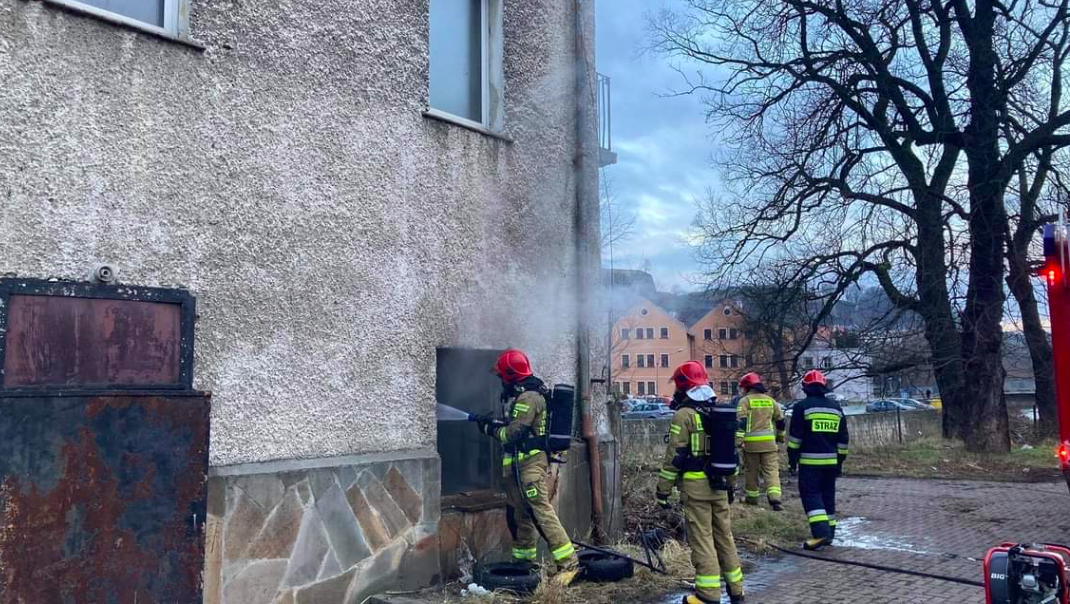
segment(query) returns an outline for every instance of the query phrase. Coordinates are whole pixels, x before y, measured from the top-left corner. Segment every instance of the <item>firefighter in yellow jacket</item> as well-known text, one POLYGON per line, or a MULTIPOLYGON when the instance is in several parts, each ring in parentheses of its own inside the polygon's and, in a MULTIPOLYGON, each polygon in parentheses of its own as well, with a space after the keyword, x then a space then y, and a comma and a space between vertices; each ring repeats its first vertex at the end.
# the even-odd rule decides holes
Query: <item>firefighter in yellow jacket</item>
POLYGON ((743 376, 738 383, 743 396, 739 400, 737 411, 738 417, 737 443, 744 451, 745 485, 745 504, 757 505, 762 494, 759 479, 764 482, 769 504, 774 511, 782 511, 782 493, 779 472, 779 444, 785 441, 786 424, 783 409, 767 392, 759 374, 751 372, 743 376))
POLYGON ((557 570, 554 581, 565 586, 570 585, 579 572, 579 563, 572 541, 563 527, 550 500, 548 454, 544 449, 547 430, 547 398, 550 392, 541 380, 533 375, 530 362, 524 353, 518 350, 507 350, 499 357, 492 370, 501 380, 503 388, 502 400, 508 404, 508 422, 483 417, 478 420, 481 431, 503 443, 503 472, 507 494, 516 522, 512 553, 514 561, 523 564, 531 564, 536 560, 539 535, 546 540, 557 570))
POLYGON ((676 389, 673 399, 674 415, 670 426, 669 443, 665 462, 660 472, 656 495, 659 507, 670 509, 669 497, 674 486, 678 486, 685 500, 688 539, 696 572, 695 579, 696 593, 684 597, 683 604, 720 603, 722 585, 726 588, 733 604, 744 602, 743 574, 733 539, 731 524, 732 478, 737 469, 734 438, 735 412, 733 407, 718 407, 705 370, 699 363, 691 361, 679 367, 672 376, 676 389), (719 432, 716 426, 730 426, 726 432, 719 432))

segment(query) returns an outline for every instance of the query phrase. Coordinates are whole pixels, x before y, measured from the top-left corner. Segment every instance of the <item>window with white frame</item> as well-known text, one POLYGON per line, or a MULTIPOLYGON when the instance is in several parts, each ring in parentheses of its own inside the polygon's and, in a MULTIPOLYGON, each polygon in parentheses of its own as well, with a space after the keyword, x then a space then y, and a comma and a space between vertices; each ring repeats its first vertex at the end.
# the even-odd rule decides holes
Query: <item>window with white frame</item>
POLYGON ((631 383, 629 382, 622 382, 623 392, 623 394, 628 395, 631 393, 631 383))
POLYGON ((188 15, 188 7, 182 11, 182 6, 190 0, 53 0, 58 3, 82 11, 173 37, 178 37, 186 29, 183 15, 188 15))
POLYGON ((653 354, 648 354, 647 357, 647 366, 652 368, 655 367, 655 355, 653 354))
POLYGON ((647 395, 656 395, 657 393, 656 382, 650 380, 647 384, 647 395))
POLYGON ((729 355, 719 355, 719 368, 729 368, 729 355))
POLYGON ((718 331, 718 339, 723 340, 728 339, 728 329, 724 328, 720 328, 718 331))
POLYGON ((713 368, 714 366, 714 359, 713 355, 705 355, 704 359, 704 363, 706 368, 713 368))
POLYGON ((638 387, 637 395, 643 396, 646 395, 646 383, 641 381, 637 383, 638 387))
POLYGON ((711 329, 704 329, 703 336, 705 341, 706 340, 713 340, 712 336, 713 330, 711 329))
POLYGON ((624 368, 629 368, 630 366, 630 355, 626 354, 622 354, 621 357, 621 367, 624 368))
POLYGON ((493 35, 499 28, 494 25, 493 5, 501 0, 430 0, 430 108, 433 113, 441 113, 486 128, 493 127, 491 82, 498 70, 493 35))
POLYGON ((646 361, 646 356, 642 354, 638 354, 636 355, 637 359, 637 367, 640 368, 645 368, 646 366, 645 359, 646 361))

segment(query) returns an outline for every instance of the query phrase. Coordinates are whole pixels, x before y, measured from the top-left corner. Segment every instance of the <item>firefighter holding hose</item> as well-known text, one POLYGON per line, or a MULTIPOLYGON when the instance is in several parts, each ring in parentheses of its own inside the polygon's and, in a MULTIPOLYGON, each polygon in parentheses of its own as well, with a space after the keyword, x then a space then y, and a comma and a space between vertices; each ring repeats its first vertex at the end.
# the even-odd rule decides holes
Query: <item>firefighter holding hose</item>
POLYGON ((563 527, 550 500, 549 479, 549 453, 544 450, 547 431, 547 397, 551 393, 542 380, 534 376, 529 359, 522 351, 511 349, 501 354, 492 369, 502 382, 502 398, 508 409, 508 422, 484 417, 477 418, 481 432, 501 442, 504 451, 503 466, 507 494, 516 522, 512 553, 515 562, 530 565, 536 560, 539 535, 546 540, 558 571, 553 579, 556 583, 566 586, 570 585, 579 572, 579 563, 572 541, 563 527))
POLYGON ((732 489, 737 463, 734 435, 736 428, 736 409, 731 406, 719 407, 715 405, 716 398, 705 369, 698 362, 690 361, 677 368, 672 377, 675 387, 673 402, 675 412, 670 425, 669 443, 665 463, 659 474, 656 496, 659 507, 670 510, 669 496, 676 485, 686 499, 684 504, 693 564, 696 570, 695 581, 696 592, 684 597, 683 604, 719 603, 723 580, 733 604, 744 602, 743 574, 733 539, 730 506, 733 496, 732 489))
POLYGON ((738 416, 737 443, 744 451, 745 485, 745 504, 757 505, 761 494, 759 479, 764 482, 769 504, 774 511, 782 511, 781 497, 782 493, 779 472, 779 443, 784 442, 786 425, 783 411, 779 404, 768 394, 759 374, 752 372, 743 376, 739 381, 740 390, 743 395, 738 402, 738 416))
POLYGON ((806 398, 793 406, 788 445, 789 467, 793 473, 798 469, 798 482, 801 500, 808 517, 812 537, 803 543, 804 550, 817 550, 833 543, 836 526, 836 482, 848 453, 849 435, 843 411, 837 402, 826 397, 829 391, 826 378, 822 372, 813 369, 803 376, 802 384, 806 398))

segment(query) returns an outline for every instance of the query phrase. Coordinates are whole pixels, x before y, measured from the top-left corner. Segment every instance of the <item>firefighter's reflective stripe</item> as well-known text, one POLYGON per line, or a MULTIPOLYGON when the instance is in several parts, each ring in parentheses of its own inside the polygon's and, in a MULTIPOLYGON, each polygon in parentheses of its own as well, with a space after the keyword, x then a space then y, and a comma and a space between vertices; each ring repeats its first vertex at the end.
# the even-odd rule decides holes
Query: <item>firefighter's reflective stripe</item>
POLYGON ((771 486, 767 491, 770 496, 778 496, 782 495, 782 491, 781 487, 771 486))
POLYGON ((727 582, 732 583, 738 583, 742 582, 744 577, 743 572, 741 568, 737 568, 723 573, 727 582))
POLYGON ((575 549, 572 543, 570 542, 552 551, 552 555, 555 561, 559 561, 575 554, 575 549))
POLYGON ((537 450, 532 450, 526 453, 519 453, 515 455, 506 454, 503 458, 502 463, 503 466, 511 466, 516 461, 522 462, 527 459, 542 453, 544 451, 536 449, 537 450))
POLYGON ((807 453, 803 452, 799 462, 802 465, 818 466, 823 465, 838 465, 838 453, 807 453))
POLYGON ((663 469, 659 473, 659 477, 666 480, 674 481, 678 478, 679 474, 678 472, 673 472, 663 469))
POLYGON ((836 527, 837 523, 837 520, 836 520, 834 515, 830 514, 828 516, 828 522, 830 527, 836 527))
POLYGON ((512 548, 512 554, 513 558, 519 560, 535 560, 537 556, 537 548, 524 549, 522 548, 512 548))
POLYGON ((531 409, 528 404, 518 402, 514 404, 512 411, 512 417, 514 418, 518 417, 521 413, 525 413, 531 409))
POLYGON ((834 416, 837 418, 842 417, 842 412, 838 409, 827 407, 813 407, 805 410, 804 417, 809 419, 811 415, 818 414, 826 414, 834 416))
POLYGON ((689 472, 685 472, 683 475, 683 480, 706 480, 707 476, 705 472, 701 471, 693 471, 689 472))
POLYGON ((761 490, 745 490, 745 495, 749 498, 757 499, 761 494, 761 490))
POLYGON ((747 433, 744 437, 744 442, 752 442, 771 441, 775 439, 775 434, 773 430, 764 430, 747 433))
POLYGON ((704 452, 704 433, 701 416, 697 413, 693 414, 695 425, 695 430, 690 436, 690 447, 692 456, 697 458, 703 456, 704 452))
POLYGON ((501 443, 506 443, 508 440, 508 435, 506 427, 501 427, 497 432, 497 437, 501 443))
POLYGON ((730 470, 735 469, 738 474, 738 467, 736 464, 714 463, 709 463, 709 466, 714 468, 726 470, 730 470))
POLYGON ((808 519, 810 524, 821 522, 829 522, 829 517, 825 509, 816 509, 808 512, 808 519))
POLYGON ((839 455, 847 455, 848 453, 848 445, 844 443, 838 443, 837 447, 837 451, 839 455))
POLYGON ((673 424, 674 425, 670 425, 670 433, 675 434, 679 434, 681 431, 681 427, 677 425, 673 424))
POLYGON ((745 437, 746 433, 742 431, 737 431, 735 434, 736 438, 740 438, 741 439, 745 437))
POLYGON ((714 589, 719 589, 721 585, 720 577, 713 575, 695 575, 695 584, 697 588, 714 589))
POLYGON ((793 449, 799 449, 802 443, 801 439, 793 436, 789 436, 787 447, 793 449))

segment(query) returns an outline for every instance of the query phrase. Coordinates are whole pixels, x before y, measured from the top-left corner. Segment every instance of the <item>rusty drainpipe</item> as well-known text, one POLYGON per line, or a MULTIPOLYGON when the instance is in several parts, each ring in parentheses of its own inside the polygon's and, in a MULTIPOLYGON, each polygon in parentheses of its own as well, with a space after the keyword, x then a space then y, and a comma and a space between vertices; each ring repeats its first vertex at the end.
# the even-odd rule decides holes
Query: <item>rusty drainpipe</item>
POLYGON ((592 400, 590 366, 590 338, 591 308, 590 291, 598 281, 597 270, 600 264, 596 248, 592 259, 592 225, 598 225, 597 208, 598 183, 597 142, 596 120, 592 113, 597 105, 594 84, 593 48, 586 29, 593 14, 587 14, 587 4, 593 0, 575 0, 576 140, 577 147, 575 161, 577 196, 577 254, 579 266, 579 290, 578 377, 582 418, 582 436, 586 444, 590 471, 592 539, 596 544, 603 544, 606 540, 603 512, 602 481, 599 442, 592 415, 592 400))

